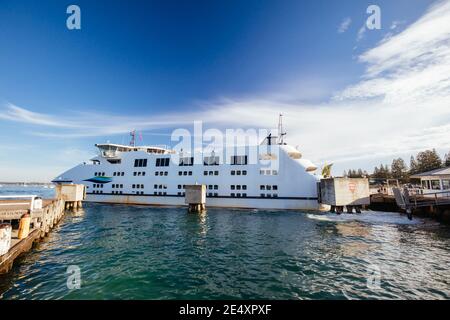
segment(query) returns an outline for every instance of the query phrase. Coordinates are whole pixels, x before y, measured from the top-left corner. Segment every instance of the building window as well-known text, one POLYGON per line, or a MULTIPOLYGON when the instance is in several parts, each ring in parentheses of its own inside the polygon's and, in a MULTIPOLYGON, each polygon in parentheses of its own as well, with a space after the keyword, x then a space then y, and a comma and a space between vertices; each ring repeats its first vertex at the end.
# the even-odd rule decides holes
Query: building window
POLYGON ((434 190, 440 190, 440 181, 438 180, 431 180, 431 189, 434 190))
POLYGON ((443 179, 442 182, 443 190, 449 190, 450 188, 450 179, 443 179))

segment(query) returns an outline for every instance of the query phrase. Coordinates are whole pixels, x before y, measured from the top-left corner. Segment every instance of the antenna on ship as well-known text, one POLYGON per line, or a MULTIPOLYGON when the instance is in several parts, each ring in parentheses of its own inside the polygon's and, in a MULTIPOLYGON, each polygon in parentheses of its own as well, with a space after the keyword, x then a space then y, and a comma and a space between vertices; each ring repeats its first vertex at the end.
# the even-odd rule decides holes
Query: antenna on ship
POLYGON ((283 127, 282 118, 283 116, 280 112, 279 116, 278 131, 278 144, 282 145, 283 143, 284 145, 284 137, 286 134, 286 132, 284 132, 283 127))
POLYGON ((136 141, 136 130, 134 130, 130 132, 131 137, 130 146, 135 147, 136 141))

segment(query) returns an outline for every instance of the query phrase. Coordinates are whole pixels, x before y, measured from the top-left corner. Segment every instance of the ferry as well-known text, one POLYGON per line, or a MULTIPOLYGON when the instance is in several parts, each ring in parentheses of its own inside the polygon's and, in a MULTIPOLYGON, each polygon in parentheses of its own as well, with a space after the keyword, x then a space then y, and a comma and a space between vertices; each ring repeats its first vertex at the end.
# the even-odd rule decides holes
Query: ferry
POLYGON ((184 185, 206 184, 206 207, 217 207, 264 209, 295 209, 314 210, 321 209, 318 199, 318 183, 322 176, 316 172, 318 167, 309 160, 305 159, 299 150, 283 141, 283 134, 278 137, 270 134, 259 145, 246 147, 244 151, 239 148, 224 148, 221 153, 216 151, 188 154, 165 147, 155 146, 136 146, 134 141, 127 145, 109 143, 97 144, 98 155, 88 161, 78 165, 56 177, 52 182, 58 184, 84 184, 86 188, 86 201, 108 203, 172 206, 184 205, 184 185), (257 154, 252 159, 251 154, 257 154))

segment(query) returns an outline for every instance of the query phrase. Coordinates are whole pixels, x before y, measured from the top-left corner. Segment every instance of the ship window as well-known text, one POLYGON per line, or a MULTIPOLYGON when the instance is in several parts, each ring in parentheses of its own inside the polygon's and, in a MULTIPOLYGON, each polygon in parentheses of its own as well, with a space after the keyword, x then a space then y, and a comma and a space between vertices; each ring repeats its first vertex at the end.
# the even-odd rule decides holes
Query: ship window
POLYGON ((235 175, 235 171, 233 169, 231 172, 231 175, 235 175))
POLYGON ((133 176, 136 176, 137 172, 133 172, 133 176))
POLYGON ((155 174, 155 176, 158 176, 159 174, 160 173, 156 171, 155 174))
POLYGON ((219 171, 214 171, 214 175, 219 175, 219 171))
POLYGON ((193 166, 194 161, 194 157, 182 157, 184 158, 180 158, 180 160, 179 165, 182 166, 193 166))
POLYGON ((271 186, 269 185, 267 185, 266 188, 266 190, 271 190, 271 186))
POLYGON ((178 175, 181 176, 182 174, 181 170, 180 172, 179 170, 178 175))
POLYGON ((277 185, 273 185, 272 189, 274 190, 278 190, 278 189, 277 185))
POLYGON ((208 185, 208 189, 211 190, 212 189, 212 185, 208 185))
POLYGON ((248 163, 248 159, 247 155, 243 155, 245 156, 232 156, 231 159, 231 165, 247 165, 248 163))
POLYGON ((272 174, 275 175, 279 174, 278 173, 278 171, 276 170, 272 170, 272 174))
POLYGON ((260 190, 265 190, 265 186, 264 185, 260 185, 260 190))
POLYGON ((142 172, 142 176, 145 176, 146 173, 144 172, 142 172))
POLYGON ((245 193, 242 194, 243 197, 247 197, 247 194, 245 193))
POLYGON ((209 175, 213 175, 213 171, 209 171, 209 175))
POLYGON ((181 185, 178 185, 178 189, 181 189, 181 185))
POLYGON ((231 197, 234 197, 235 195, 235 193, 231 193, 231 197))
POLYGON ((143 183, 142 185, 141 183, 141 189, 145 188, 144 187, 143 183))
POLYGON ((116 172, 115 173, 114 171, 113 176, 116 176, 116 172))
POLYGON ((134 185, 133 183, 132 188, 135 188, 135 184, 134 185))
POLYGON ((158 185, 155 184, 154 187, 154 189, 157 189, 158 185))
POLYGON ((242 173, 242 175, 247 175, 247 171, 245 170, 243 170, 242 173))
POLYGON ((235 190, 235 185, 231 185, 231 190, 235 190))
POLYGON ((121 159, 107 159, 108 162, 112 164, 121 164, 121 159))
POLYGON ((271 197, 271 194, 266 194, 266 197, 269 198, 271 197))
POLYGON ((273 197, 276 198, 279 196, 277 194, 273 194, 273 197))
POLYGON ((122 171, 121 176, 124 176, 124 172, 123 173, 122 171))
POLYGON ((271 170, 266 170, 266 175, 270 175, 271 174, 271 170))
POLYGON ((241 188, 240 184, 239 186, 238 184, 236 187, 237 190, 240 190, 241 188))
POLYGON ((192 171, 189 171, 189 175, 191 176, 192 175, 192 171))
POLYGON ((217 190, 218 189, 218 185, 214 185, 214 189, 217 190))
POLYGON ((219 165, 219 160, 220 160, 218 156, 210 156, 208 157, 204 157, 204 165, 219 165))
POLYGON ((260 175, 264 175, 265 173, 265 171, 264 170, 260 170, 260 175))
POLYGON ((236 173, 237 175, 241 175, 241 171, 239 170, 237 170, 236 173))
POLYGON ((204 171, 204 174, 205 176, 208 175, 208 171, 204 171))
POLYGON ((159 167, 160 165, 161 160, 162 159, 158 158, 156 160, 156 166, 159 167))
POLYGON ((244 184, 242 187, 243 190, 246 190, 247 188, 246 184, 245 186, 244 184))

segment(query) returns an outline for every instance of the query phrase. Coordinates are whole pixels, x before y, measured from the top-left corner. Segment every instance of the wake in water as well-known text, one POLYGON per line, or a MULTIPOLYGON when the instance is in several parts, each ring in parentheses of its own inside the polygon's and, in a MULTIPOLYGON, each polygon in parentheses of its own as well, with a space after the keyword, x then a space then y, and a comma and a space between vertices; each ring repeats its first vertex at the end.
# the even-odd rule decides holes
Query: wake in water
POLYGON ((335 213, 309 214, 306 216, 310 219, 321 221, 336 222, 342 222, 357 221, 375 224, 386 224, 407 225, 428 224, 432 224, 433 222, 429 220, 420 218, 413 218, 413 220, 408 220, 407 216, 399 213, 391 212, 368 211, 364 211, 359 214, 353 214, 343 213, 339 215, 335 213))

